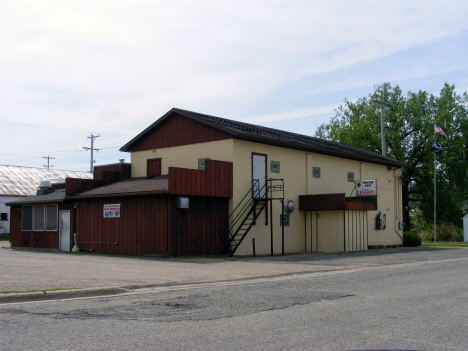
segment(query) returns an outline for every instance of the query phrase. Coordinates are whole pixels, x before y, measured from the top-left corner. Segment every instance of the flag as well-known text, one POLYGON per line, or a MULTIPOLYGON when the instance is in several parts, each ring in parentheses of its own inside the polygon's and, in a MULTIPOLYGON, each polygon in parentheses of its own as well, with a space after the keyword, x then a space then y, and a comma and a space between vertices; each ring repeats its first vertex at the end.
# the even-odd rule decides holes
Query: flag
POLYGON ((446 134, 442 128, 437 124, 435 124, 435 134, 439 133, 446 137, 448 139, 447 135, 446 134))
POLYGON ((438 141, 435 141, 430 150, 436 154, 440 154, 439 155, 443 152, 443 148, 442 147, 438 141))

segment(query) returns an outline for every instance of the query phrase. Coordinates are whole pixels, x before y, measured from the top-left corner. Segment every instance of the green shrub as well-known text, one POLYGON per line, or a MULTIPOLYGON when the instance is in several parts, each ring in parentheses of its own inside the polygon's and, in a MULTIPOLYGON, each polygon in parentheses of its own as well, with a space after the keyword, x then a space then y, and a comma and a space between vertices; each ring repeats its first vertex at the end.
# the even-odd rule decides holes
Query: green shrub
POLYGON ((370 250, 375 249, 383 249, 386 247, 383 245, 368 245, 368 249, 370 250))
MULTIPOLYGON (((453 224, 449 223, 442 223, 437 225, 437 229, 436 238, 437 241, 452 242, 460 242, 464 240, 463 235, 463 229, 459 228, 453 224)), ((433 241, 434 239, 434 233, 433 226, 431 226, 425 231, 423 236, 424 240, 433 241)))
POLYGON ((415 233, 411 231, 407 231, 403 233, 403 240, 404 238, 403 245, 406 247, 414 247, 421 246, 422 240, 420 236, 415 233))

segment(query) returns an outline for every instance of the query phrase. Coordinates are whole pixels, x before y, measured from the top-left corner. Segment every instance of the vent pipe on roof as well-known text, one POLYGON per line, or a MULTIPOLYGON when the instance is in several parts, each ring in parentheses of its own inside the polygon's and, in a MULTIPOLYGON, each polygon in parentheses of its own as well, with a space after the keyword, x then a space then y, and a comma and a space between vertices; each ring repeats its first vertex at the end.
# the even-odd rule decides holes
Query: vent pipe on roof
POLYGON ((126 159, 121 158, 120 160, 119 158, 120 163, 123 164, 125 160, 126 159))
POLYGON ((52 186, 50 181, 41 181, 37 190, 36 195, 45 195, 53 192, 54 190, 52 186))

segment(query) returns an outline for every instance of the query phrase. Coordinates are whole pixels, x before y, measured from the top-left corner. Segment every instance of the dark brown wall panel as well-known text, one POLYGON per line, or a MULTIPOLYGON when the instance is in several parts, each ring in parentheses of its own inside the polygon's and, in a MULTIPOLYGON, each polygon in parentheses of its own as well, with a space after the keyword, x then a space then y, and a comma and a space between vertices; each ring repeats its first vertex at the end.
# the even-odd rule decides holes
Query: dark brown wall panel
POLYGON ((155 158, 153 159, 148 159, 147 162, 147 176, 156 176, 161 175, 161 158, 155 158))
POLYGON ((83 200, 78 203, 76 230, 80 247, 90 249, 99 252, 126 254, 165 254, 166 233, 165 222, 165 197, 157 196, 141 197, 83 200), (115 218, 104 218, 103 213, 104 204, 121 204, 121 217, 115 218))
POLYGON ((228 162, 210 160, 206 160, 205 170, 195 170, 172 167, 169 168, 169 178, 170 194, 175 195, 202 196, 231 198, 233 193, 233 178, 232 174, 233 170, 232 163, 228 162))
POLYGON ((217 255, 221 253, 223 246, 221 238, 219 237, 218 230, 228 217, 228 198, 204 197, 190 197, 190 209, 177 209, 176 202, 177 196, 170 196, 170 223, 171 227, 170 234, 170 254, 176 256, 199 255, 217 255))
POLYGON ((129 164, 115 164, 111 165, 107 165, 99 166, 94 167, 94 179, 97 180, 105 180, 104 175, 103 177, 104 172, 115 172, 119 174, 119 180, 123 180, 128 179, 131 177, 131 165, 129 164))
MULTIPOLYGON (((11 207, 10 234, 10 240, 12 247, 25 247, 44 248, 59 249, 59 231, 22 231, 22 206, 11 207)), ((70 208, 59 204, 58 211, 65 210, 70 210, 70 208)), ((73 228, 73 216, 71 213, 71 228, 73 228)), ((73 243, 73 234, 71 229, 71 243, 73 243)))
POLYGON ((163 121, 145 135, 132 146, 132 151, 141 151, 176 146, 185 145, 233 138, 230 134, 189 118, 175 113, 163 121))
POLYGON ((71 178, 66 178, 65 183, 65 192, 66 196, 69 196, 79 192, 88 190, 101 186, 104 182, 100 180, 85 179, 71 178))

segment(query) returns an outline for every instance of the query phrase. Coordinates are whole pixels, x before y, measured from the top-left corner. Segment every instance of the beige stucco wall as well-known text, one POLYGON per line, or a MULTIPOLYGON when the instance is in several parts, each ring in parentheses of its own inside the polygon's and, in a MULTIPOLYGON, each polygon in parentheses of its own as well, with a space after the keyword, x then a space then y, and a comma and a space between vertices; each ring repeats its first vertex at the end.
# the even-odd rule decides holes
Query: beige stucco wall
POLYGON ((385 166, 381 166, 368 163, 362 163, 361 170, 363 179, 378 179, 378 211, 368 211, 369 225, 369 245, 385 245, 402 244, 402 240, 403 230, 398 230, 398 222, 402 221, 401 177, 402 173, 402 169, 396 169, 388 170, 385 166), (379 212, 386 215, 386 229, 375 230, 375 218, 379 212))
MULTIPOLYGON (((323 211, 306 213, 298 210, 299 202, 299 195, 311 194, 344 193, 348 196, 353 196, 354 182, 348 182, 348 172, 354 172, 354 179, 378 179, 378 211, 370 211, 367 215, 366 231, 368 231, 368 245, 401 244, 402 231, 397 229, 398 221, 402 221, 400 169, 388 170, 386 166, 346 159, 235 139, 225 140, 166 148, 132 153, 132 177, 146 177, 147 158, 162 158, 162 174, 167 174, 170 166, 197 169, 199 158, 233 162, 233 173, 234 185, 233 198, 230 202, 230 211, 236 206, 252 185, 252 153, 267 154, 267 178, 277 178, 284 179, 284 197, 295 202, 297 208, 290 215, 290 226, 284 228, 285 252, 324 252, 343 251, 344 245, 345 216, 344 211, 323 211), (387 226, 385 230, 375 230, 375 217, 379 211, 386 214, 387 226), (280 173, 271 173, 270 161, 280 161, 280 173), (313 178, 312 167, 320 167, 320 178, 313 178)), ((281 204, 277 199, 273 203, 273 217, 270 219, 270 209, 268 209, 268 225, 265 225, 266 215, 264 211, 237 251, 235 255, 252 255, 252 238, 255 238, 256 254, 270 254, 271 242, 270 223, 273 219, 273 246, 275 255, 282 252, 282 229, 280 224, 281 204)))
POLYGON ((209 158, 213 160, 233 162, 233 139, 224 140, 180 146, 144 151, 132 152, 131 156, 132 172, 132 177, 145 177, 147 173, 147 159, 157 158, 161 158, 161 174, 168 174, 168 167, 179 167, 193 169, 198 169, 198 159, 203 158, 209 158))
MULTIPOLYGON (((402 230, 397 230, 399 221, 401 221, 401 169, 388 170, 386 166, 336 157, 239 140, 234 140, 234 205, 239 202, 251 186, 252 172, 251 158, 253 153, 267 154, 267 178, 283 178, 285 186, 285 197, 294 201, 298 207, 299 195, 310 194, 344 193, 348 196, 354 196, 354 182, 348 182, 348 172, 354 172, 354 180, 365 179, 377 179, 378 191, 378 211, 369 211, 366 218, 367 222, 361 226, 363 232, 359 238, 364 244, 360 245, 352 244, 352 249, 367 249, 367 244, 374 245, 401 244, 402 230), (375 230, 375 217, 379 211, 386 214, 386 230, 375 230), (280 173, 271 173, 269 164, 271 160, 280 162, 280 173), (320 178, 313 178, 312 167, 320 167, 320 178)), ((296 209, 290 216, 290 227, 285 228, 285 252, 335 252, 344 250, 344 235, 346 214, 342 211, 320 211, 306 214, 296 209)), ((260 222, 253 228, 236 253, 240 255, 252 255, 252 238, 255 238, 256 254, 270 254, 270 226, 265 226, 264 213, 260 222)), ((279 218, 281 207, 279 201, 275 201, 273 208, 273 245, 275 254, 281 253, 281 228, 279 218)))
MULTIPOLYGON (((234 164, 233 168, 234 188, 233 204, 237 204, 251 187, 252 181, 252 153, 267 154, 267 178, 280 178, 285 180, 284 189, 284 197, 294 201, 296 205, 296 210, 290 214, 290 226, 284 228, 285 238, 285 252, 305 252, 305 213, 297 209, 299 201, 299 195, 306 192, 305 176, 306 170, 305 153, 300 151, 274 146, 239 140, 234 140, 234 164), (280 173, 271 173, 270 166, 270 161, 280 161, 280 173)), ((271 240, 270 223, 265 226, 265 213, 262 213, 259 219, 237 251, 235 255, 252 255, 252 238, 255 238, 256 254, 269 254, 271 250, 271 240)), ((279 200, 274 200, 273 205, 273 242, 274 254, 282 253, 282 229, 280 224, 281 204, 279 200)))

